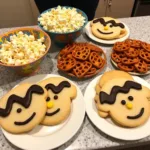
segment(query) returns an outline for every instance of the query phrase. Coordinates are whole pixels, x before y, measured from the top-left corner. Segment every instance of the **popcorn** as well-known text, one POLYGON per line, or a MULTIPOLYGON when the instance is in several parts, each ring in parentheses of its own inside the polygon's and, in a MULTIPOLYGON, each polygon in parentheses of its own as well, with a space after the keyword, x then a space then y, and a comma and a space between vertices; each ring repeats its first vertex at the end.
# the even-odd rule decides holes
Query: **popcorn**
POLYGON ((44 40, 44 37, 43 37, 39 39, 35 40, 35 38, 33 35, 29 35, 25 34, 21 31, 14 35, 10 36, 10 42, 8 41, 4 41, 6 42, 2 44, 0 48, 0 61, 3 63, 10 65, 21 65, 26 64, 30 62, 32 62, 36 60, 45 53, 46 49, 46 45, 43 44, 44 40))
POLYGON ((71 32, 79 29, 84 25, 85 21, 85 17, 84 17, 79 13, 77 12, 76 8, 67 8, 59 6, 55 9, 54 8, 47 12, 42 14, 41 17, 38 18, 38 20, 45 30, 52 31, 50 32, 64 33, 71 32))

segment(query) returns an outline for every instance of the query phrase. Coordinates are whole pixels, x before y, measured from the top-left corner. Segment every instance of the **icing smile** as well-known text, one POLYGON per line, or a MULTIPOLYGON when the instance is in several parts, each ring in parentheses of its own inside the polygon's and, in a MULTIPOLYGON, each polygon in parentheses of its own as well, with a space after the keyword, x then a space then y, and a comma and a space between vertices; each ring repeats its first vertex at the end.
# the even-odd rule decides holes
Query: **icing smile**
POLYGON ((36 113, 34 112, 28 119, 22 122, 14 122, 15 125, 26 125, 27 124, 35 117, 36 113))
POLYGON ((97 30, 98 32, 102 34, 112 34, 114 32, 103 32, 98 29, 97 30))
POLYGON ((46 116, 52 116, 56 114, 60 111, 60 108, 57 109, 57 110, 51 113, 46 112, 46 116))
POLYGON ((144 112, 144 108, 141 108, 141 110, 139 114, 135 116, 127 116, 128 119, 137 119, 142 116, 144 112))

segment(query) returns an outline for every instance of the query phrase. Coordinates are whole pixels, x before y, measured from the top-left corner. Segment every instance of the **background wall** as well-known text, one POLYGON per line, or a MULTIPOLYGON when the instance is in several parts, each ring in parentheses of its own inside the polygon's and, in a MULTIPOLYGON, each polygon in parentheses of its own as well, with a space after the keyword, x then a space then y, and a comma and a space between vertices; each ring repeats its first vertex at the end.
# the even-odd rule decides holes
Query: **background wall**
MULTIPOLYGON (((15 27, 21 26, 36 25, 37 23, 37 18, 39 14, 38 10, 35 3, 34 4, 34 0, 0 0, 0 28, 15 27)), ((99 17, 107 15, 117 17, 129 17, 131 13, 132 7, 134 0, 112 0, 112 6, 108 9, 105 8, 108 6, 108 1, 106 0, 100 0, 95 16, 95 17, 99 17), (130 13, 129 11, 130 9, 130 13), (120 12, 121 11, 123 12, 120 12)))
POLYGON ((36 20, 39 13, 34 2, 34 0, 0 0, 0 28, 12 27, 19 26, 32 25, 36 24, 36 20))

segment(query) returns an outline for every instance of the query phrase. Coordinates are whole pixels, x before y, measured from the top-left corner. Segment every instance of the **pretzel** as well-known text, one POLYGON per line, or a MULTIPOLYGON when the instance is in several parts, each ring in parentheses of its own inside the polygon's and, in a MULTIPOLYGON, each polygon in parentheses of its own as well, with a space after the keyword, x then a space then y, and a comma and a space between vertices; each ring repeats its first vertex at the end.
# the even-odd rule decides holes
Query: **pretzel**
POLYGON ((100 71, 100 69, 104 66, 105 62, 105 58, 101 57, 103 56, 105 57, 103 50, 95 45, 88 43, 72 43, 74 44, 69 44, 62 49, 59 53, 57 58, 58 58, 57 62, 57 66, 60 70, 64 71, 71 76, 75 76, 79 78, 92 76, 100 71), (90 57, 91 55, 91 59, 90 57))
POLYGON ((118 68, 121 70, 128 72, 130 72, 134 70, 134 66, 132 65, 126 65, 122 63, 118 63, 118 68))
POLYGON ((124 53, 120 53, 112 52, 111 57, 113 61, 117 63, 121 62, 122 58, 126 57, 125 56, 125 54, 124 53))
POLYGON ((91 51, 93 51, 101 53, 103 52, 101 48, 92 44, 90 44, 88 43, 87 45, 91 51))
POLYGON ((131 47, 140 48, 141 46, 141 41, 139 40, 128 39, 124 42, 128 43, 131 47))
POLYGON ((66 45, 59 53, 58 58, 59 60, 62 56, 66 55, 70 55, 72 58, 72 52, 75 48, 75 44, 70 44, 66 45))
POLYGON ((150 63, 144 62, 147 64, 148 68, 149 71, 150 69, 150 63))
POLYGON ((131 58, 125 57, 123 58, 122 58, 121 62, 125 65, 131 65, 137 63, 138 63, 139 59, 137 57, 135 58, 131 58))
POLYGON ((87 47, 87 43, 74 43, 74 47, 75 45, 74 49, 78 50, 82 50, 82 48, 86 49, 84 48, 87 47))
POLYGON ((97 68, 101 68, 105 62, 103 58, 97 53, 95 52, 91 52, 90 56, 89 57, 90 62, 97 68))
POLYGON ((142 42, 141 45, 146 51, 150 52, 150 44, 146 43, 147 42, 142 42))
POLYGON ((143 61, 145 60, 140 59, 138 63, 134 64, 135 67, 138 72, 142 73, 146 73, 148 70, 148 65, 143 61))
POLYGON ((141 51, 140 49, 139 57, 146 61, 146 62, 150 63, 150 53, 149 52, 144 50, 143 48, 141 51))
POLYGON ((73 43, 71 44, 67 44, 59 53, 59 57, 62 57, 64 55, 71 54, 72 55, 73 50, 77 49, 81 49, 81 47, 85 46, 85 43, 73 43))
POLYGON ((81 77, 85 76, 86 73, 91 69, 92 65, 91 63, 87 61, 81 62, 78 61, 76 65, 73 69, 73 73, 79 78, 83 78, 81 77))
POLYGON ((139 50, 141 49, 135 49, 137 48, 130 47, 129 50, 124 52, 126 56, 130 58, 134 58, 138 56, 139 54, 139 50))
POLYGON ((90 54, 90 49, 87 47, 82 47, 82 49, 77 49, 73 50, 72 54, 76 59, 83 60, 87 60, 90 54))
POLYGON ((73 58, 67 57, 62 57, 62 58, 58 60, 58 62, 57 66, 60 70, 64 71, 68 71, 72 69, 76 64, 76 60, 72 57, 73 58))
POLYGON ((122 52, 128 50, 129 50, 130 46, 128 43, 124 42, 116 42, 114 45, 113 50, 117 52, 122 52))
POLYGON ((95 67, 93 67, 85 74, 88 75, 94 75, 97 70, 95 67))

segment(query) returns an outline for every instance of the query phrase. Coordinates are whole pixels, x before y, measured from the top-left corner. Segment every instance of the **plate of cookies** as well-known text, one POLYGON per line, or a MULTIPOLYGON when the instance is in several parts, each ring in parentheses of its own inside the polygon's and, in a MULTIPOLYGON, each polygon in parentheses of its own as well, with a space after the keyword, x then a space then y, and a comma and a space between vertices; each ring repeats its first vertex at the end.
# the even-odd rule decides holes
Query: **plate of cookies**
POLYGON ((117 19, 109 17, 102 17, 100 18, 96 18, 91 21, 86 25, 85 29, 85 33, 86 33, 88 37, 97 42, 105 44, 113 44, 120 41, 120 42, 125 40, 129 37, 130 33, 130 31, 127 25, 126 24, 121 22, 117 19))
POLYGON ((115 67, 121 70, 128 72, 133 75, 145 75, 150 74, 150 44, 139 40, 129 39, 126 40, 122 42, 116 42, 113 47, 113 49, 111 55, 111 61, 115 67))
POLYGON ((1 98, 0 109, 0 123, 2 131, 6 138, 13 144, 18 147, 23 149, 34 150, 46 150, 55 148, 65 143, 74 136, 81 126, 85 115, 85 109, 82 92, 80 90, 73 82, 63 77, 56 75, 45 74, 33 76, 23 81, 7 93, 1 98))
POLYGON ((86 111, 90 119, 96 127, 106 134, 110 136, 118 139, 131 141, 134 140, 138 140, 146 137, 150 135, 150 129, 149 131, 150 121, 150 107, 149 103, 150 95, 150 84, 141 78, 136 76, 132 76, 126 72, 113 70, 104 73, 104 74, 97 77, 92 81, 91 81, 86 90, 84 95, 84 99, 86 106, 86 111))
POLYGON ((95 45, 88 43, 72 43, 74 44, 69 44, 62 49, 58 55, 57 62, 57 68, 61 71, 70 76, 78 78, 88 78, 93 76, 97 74, 102 71, 106 64, 106 56, 103 50, 99 47, 95 45))

